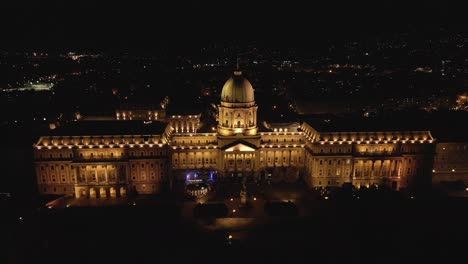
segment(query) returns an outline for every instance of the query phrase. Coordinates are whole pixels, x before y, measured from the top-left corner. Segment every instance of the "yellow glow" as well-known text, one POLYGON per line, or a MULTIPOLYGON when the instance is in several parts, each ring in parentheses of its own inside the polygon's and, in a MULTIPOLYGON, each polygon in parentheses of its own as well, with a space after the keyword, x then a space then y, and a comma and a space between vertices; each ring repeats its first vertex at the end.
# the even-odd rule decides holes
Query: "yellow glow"
POLYGON ((257 200, 255 196, 253 199, 255 202, 257 200))
POLYGON ((236 209, 233 209, 232 212, 235 213, 236 211, 236 209))
POLYGON ((233 237, 234 236, 230 235, 229 234, 228 239, 232 239, 233 237))
POLYGON ((241 151, 247 151, 251 152, 256 150, 248 146, 244 145, 240 143, 236 145, 229 148, 225 150, 226 152, 241 151))

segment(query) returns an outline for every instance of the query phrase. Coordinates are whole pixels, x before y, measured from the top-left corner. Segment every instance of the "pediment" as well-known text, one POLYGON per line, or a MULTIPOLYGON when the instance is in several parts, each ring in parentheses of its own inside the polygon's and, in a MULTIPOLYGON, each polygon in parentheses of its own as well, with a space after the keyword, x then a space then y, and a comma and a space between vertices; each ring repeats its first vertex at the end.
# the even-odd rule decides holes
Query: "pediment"
POLYGON ((240 143, 239 143, 225 149, 226 152, 240 151, 244 151, 249 152, 249 151, 253 151, 257 150, 253 148, 244 144, 240 143))
POLYGON ((250 144, 247 142, 241 142, 237 141, 239 142, 234 142, 225 146, 224 149, 224 151, 228 152, 239 151, 253 151, 257 150, 255 147, 255 145, 250 144))

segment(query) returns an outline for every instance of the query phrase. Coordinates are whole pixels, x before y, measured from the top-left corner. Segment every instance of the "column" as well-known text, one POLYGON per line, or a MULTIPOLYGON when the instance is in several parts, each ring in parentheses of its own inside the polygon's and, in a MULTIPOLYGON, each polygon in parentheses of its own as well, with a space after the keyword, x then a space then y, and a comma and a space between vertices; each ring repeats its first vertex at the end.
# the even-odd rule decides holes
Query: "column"
POLYGON ((257 116, 257 110, 256 112, 254 108, 253 115, 253 125, 256 126, 257 116))
POLYGON ((389 177, 393 176, 393 169, 395 162, 395 160, 390 160, 389 169, 388 171, 389 177))
POLYGON ((248 115, 249 117, 248 112, 244 112, 244 126, 245 128, 249 127, 248 117, 248 115))
POLYGON ((381 164, 380 163, 379 175, 378 176, 382 177, 383 175, 382 176, 383 167, 385 160, 380 160, 381 164))
POLYGON ((273 167, 276 167, 276 152, 274 149, 273 154, 273 160, 272 158, 273 167))
POLYGON ((397 168, 397 172, 396 172, 399 177, 401 176, 401 168, 402 164, 401 159, 399 162, 398 160, 397 168))
POLYGON ((96 164, 95 173, 95 178, 97 183, 99 183, 99 177, 97 169, 98 166, 96 164))
POLYGON ((105 171, 105 181, 107 185, 108 183, 108 169, 106 164, 105 171))

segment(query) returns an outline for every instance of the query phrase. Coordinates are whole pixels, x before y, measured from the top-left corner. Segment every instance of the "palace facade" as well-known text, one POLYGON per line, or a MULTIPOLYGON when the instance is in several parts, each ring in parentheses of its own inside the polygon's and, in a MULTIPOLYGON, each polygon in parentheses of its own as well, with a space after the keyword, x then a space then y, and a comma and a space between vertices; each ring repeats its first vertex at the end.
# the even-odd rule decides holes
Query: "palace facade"
POLYGON ((394 189, 430 184, 435 142, 429 131, 363 131, 351 128, 337 131, 323 130, 314 127, 314 122, 259 125, 253 87, 240 71, 236 71, 223 87, 218 108, 217 125, 201 130, 200 114, 188 115, 166 115, 164 109, 167 102, 154 109, 133 108, 117 110, 115 121, 79 121, 53 129, 49 135, 41 137, 34 146, 35 167, 40 194, 73 194, 77 197, 121 197, 131 193, 158 193, 163 185, 169 185, 174 180, 181 180, 204 171, 215 172, 219 177, 242 176, 268 178, 276 182, 293 182, 301 178, 311 187, 340 186, 346 182, 356 186, 387 185, 394 189))

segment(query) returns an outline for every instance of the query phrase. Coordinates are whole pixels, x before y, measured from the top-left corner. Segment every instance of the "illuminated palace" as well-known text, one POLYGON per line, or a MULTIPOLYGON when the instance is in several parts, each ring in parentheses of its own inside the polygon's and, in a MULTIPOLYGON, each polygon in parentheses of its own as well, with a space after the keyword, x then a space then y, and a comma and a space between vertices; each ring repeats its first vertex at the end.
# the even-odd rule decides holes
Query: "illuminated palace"
POLYGON ((35 169, 40 192, 46 194, 73 194, 77 197, 122 197, 130 193, 156 193, 174 180, 182 180, 187 177, 205 172, 216 173, 217 177, 248 176, 262 178, 270 177, 273 182, 293 182, 301 178, 311 187, 340 186, 344 183, 350 183, 358 187, 363 186, 387 184, 394 189, 400 189, 430 182, 435 141, 429 131, 388 131, 356 132, 351 129, 343 131, 316 130, 312 122, 260 125, 257 120, 257 105, 254 99, 254 89, 238 70, 223 86, 220 103, 217 107, 217 127, 211 127, 206 133, 201 129, 200 114, 186 115, 166 115, 159 109, 138 109, 138 115, 128 110, 117 109, 115 121, 77 121, 50 131, 50 135, 42 136, 34 146, 35 169))

